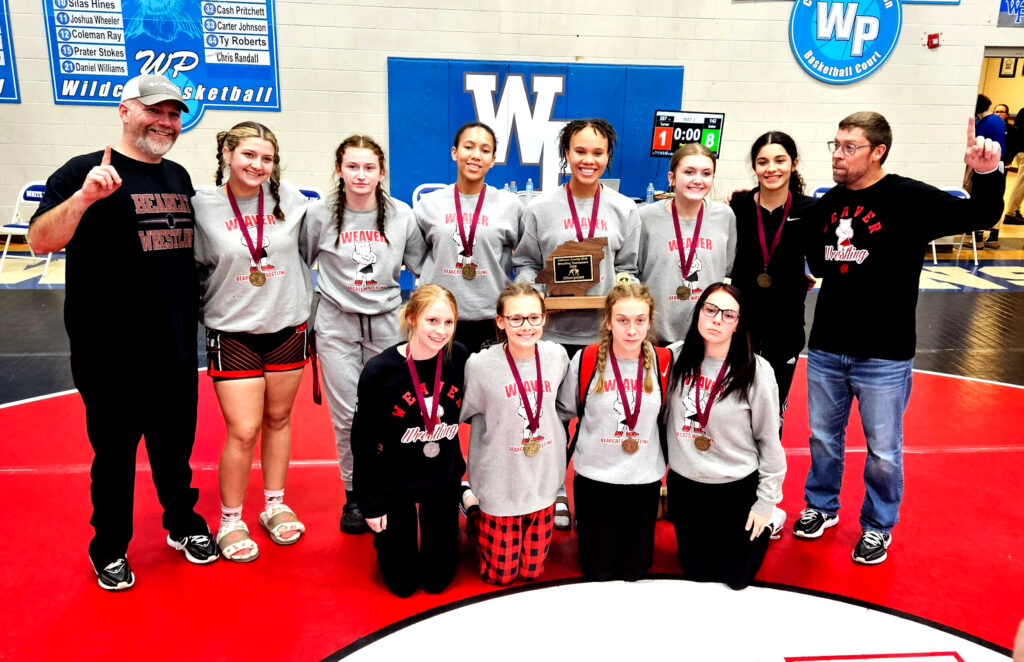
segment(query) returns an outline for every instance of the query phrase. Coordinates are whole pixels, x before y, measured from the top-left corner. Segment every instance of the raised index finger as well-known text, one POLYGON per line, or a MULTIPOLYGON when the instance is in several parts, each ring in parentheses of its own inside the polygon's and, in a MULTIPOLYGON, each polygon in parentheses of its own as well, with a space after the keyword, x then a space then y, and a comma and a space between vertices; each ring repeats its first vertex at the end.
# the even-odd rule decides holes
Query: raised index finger
POLYGON ((967 143, 968 147, 974 146, 976 142, 975 123, 975 117, 970 117, 968 121, 967 143))
POLYGON ((106 145, 103 156, 101 160, 101 166, 111 165, 111 149, 110 145, 106 145))

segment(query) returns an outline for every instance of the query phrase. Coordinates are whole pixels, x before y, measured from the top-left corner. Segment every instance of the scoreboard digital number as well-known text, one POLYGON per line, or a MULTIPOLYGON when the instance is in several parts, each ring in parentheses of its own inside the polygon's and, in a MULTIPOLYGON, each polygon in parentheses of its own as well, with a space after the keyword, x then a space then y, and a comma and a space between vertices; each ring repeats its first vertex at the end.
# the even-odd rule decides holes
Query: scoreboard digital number
POLYGON ((724 120, 724 113, 707 113, 684 111, 667 111, 657 110, 655 114, 650 157, 670 157, 679 146, 689 143, 699 142, 712 151, 717 160, 719 156, 724 120))

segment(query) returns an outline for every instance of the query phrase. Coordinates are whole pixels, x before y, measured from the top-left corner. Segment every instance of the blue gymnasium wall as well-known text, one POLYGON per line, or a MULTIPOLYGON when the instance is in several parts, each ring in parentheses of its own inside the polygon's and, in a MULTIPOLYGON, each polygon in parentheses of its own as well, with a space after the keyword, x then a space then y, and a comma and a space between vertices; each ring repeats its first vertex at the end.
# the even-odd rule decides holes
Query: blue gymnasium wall
MULTIPOLYGON (((529 108, 508 102, 512 111, 494 126, 500 142, 509 133, 507 158, 493 167, 486 177, 489 184, 499 187, 514 179, 521 192, 531 177, 536 188, 541 189, 542 165, 522 163, 519 142, 524 139, 537 139, 538 132, 559 128, 565 120, 586 117, 602 117, 612 124, 618 135, 613 161, 604 177, 621 179, 620 191, 629 196, 642 197, 649 181, 663 189, 668 159, 649 157, 654 113, 657 109, 679 109, 682 103, 683 67, 399 58, 388 58, 388 73, 390 189, 393 196, 411 203, 413 188, 424 182, 454 182, 457 168, 449 156, 454 132, 463 123, 480 119, 474 95, 466 89, 467 74, 495 75, 496 88, 487 98, 492 116, 504 94, 514 95, 516 86, 525 90, 529 108), (549 115, 543 118, 544 105, 533 91, 536 76, 563 78, 563 92, 555 96, 549 115)), ((550 153, 545 158, 551 180, 550 153)))

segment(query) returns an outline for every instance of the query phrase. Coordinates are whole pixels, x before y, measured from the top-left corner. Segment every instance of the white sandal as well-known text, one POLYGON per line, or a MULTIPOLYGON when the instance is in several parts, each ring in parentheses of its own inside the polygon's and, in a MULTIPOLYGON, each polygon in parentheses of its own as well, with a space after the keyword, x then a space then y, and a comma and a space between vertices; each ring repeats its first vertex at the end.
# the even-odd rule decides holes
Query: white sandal
POLYGON ((305 531, 305 527, 290 508, 282 503, 271 505, 269 512, 265 510, 259 514, 259 521, 273 541, 280 545, 289 545, 297 542, 305 531), (300 534, 286 538, 280 534, 297 530, 300 534))
POLYGON ((254 561, 259 555, 259 548, 251 538, 246 524, 241 519, 226 525, 221 524, 216 537, 216 542, 223 558, 230 561, 244 563, 254 561), (228 536, 237 532, 241 535, 231 541, 227 540, 228 536), (244 551, 248 552, 236 556, 235 553, 244 551))

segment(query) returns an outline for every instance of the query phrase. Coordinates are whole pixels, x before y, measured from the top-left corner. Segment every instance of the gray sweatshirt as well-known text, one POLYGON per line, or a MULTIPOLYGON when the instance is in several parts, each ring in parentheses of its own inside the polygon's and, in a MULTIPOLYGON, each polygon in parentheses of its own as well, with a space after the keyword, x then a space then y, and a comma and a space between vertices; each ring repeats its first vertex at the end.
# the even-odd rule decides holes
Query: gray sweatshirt
MULTIPOLYGON (((266 334, 303 323, 309 318, 312 293, 311 277, 305 258, 304 230, 308 201, 295 185, 283 179, 279 189, 284 220, 279 221, 273 214, 275 203, 268 184, 264 182, 264 221, 262 247, 256 247, 260 257, 255 263, 223 187, 198 189, 192 200, 196 222, 195 253, 201 288, 200 320, 205 327, 221 331, 266 334), (265 284, 257 288, 249 283, 249 273, 255 268, 265 276, 265 284)), ((258 195, 235 198, 255 247, 257 240, 256 220, 258 208, 258 195)))
MULTIPOLYGON (((565 241, 577 241, 576 231, 566 197, 566 188, 562 186, 532 201, 527 207, 523 216, 524 233, 513 257, 517 281, 534 283, 538 272, 545 267, 546 257, 565 241)), ((594 236, 609 238, 600 268, 600 281, 587 291, 587 295, 605 295, 613 287, 616 273, 625 272, 635 279, 637 275, 637 260, 640 232, 640 217, 635 203, 629 198, 606 187, 602 187, 597 225, 594 236)), ((588 344, 597 341, 600 310, 573 310, 550 314, 544 337, 555 342, 571 344, 588 344)), ((584 238, 588 235, 593 199, 574 199, 584 238)))
MULTIPOLYGON (((573 395, 573 413, 579 415, 579 434, 573 460, 575 471, 590 479, 613 484, 645 484, 661 480, 665 473, 666 465, 662 450, 658 421, 661 404, 661 386, 656 364, 651 368, 654 388, 651 393, 642 392, 640 412, 635 429, 639 449, 631 455, 622 449, 621 442, 629 437, 629 430, 614 373, 609 359, 604 370, 605 392, 593 393, 594 386, 601 377, 596 367, 589 385, 584 412, 575 412, 575 398, 578 393, 582 351, 578 351, 572 360, 566 381, 573 395)), ((637 360, 619 360, 618 364, 625 388, 630 411, 634 409, 637 390, 643 391, 643 381, 636 383, 637 360)))
POLYGON ((659 338, 667 344, 683 339, 689 325, 691 313, 704 288, 713 283, 721 281, 731 274, 736 254, 737 235, 735 215, 728 205, 718 202, 708 202, 705 209, 700 234, 685 284, 692 290, 689 300, 680 301, 676 294, 677 288, 684 283, 680 259, 688 257, 697 218, 679 219, 684 252, 679 253, 670 206, 673 201, 659 201, 639 208, 642 223, 638 264, 639 278, 651 291, 656 303, 656 332, 659 338))
POLYGON ((343 312, 376 315, 396 310, 401 303, 401 290, 398 281, 403 263, 414 273, 420 273, 426 247, 410 207, 402 201, 391 198, 385 217, 385 238, 377 231, 377 209, 363 211, 345 210, 342 230, 339 236, 335 218, 336 193, 314 203, 310 206, 308 225, 310 247, 310 264, 319 259, 317 290, 343 312))
MULTIPOLYGON (((558 343, 538 341, 543 382, 543 399, 536 437, 542 437, 538 454, 529 458, 523 451, 524 438, 529 435, 527 418, 515 379, 506 359, 503 344, 496 344, 470 356, 465 369, 465 394, 461 410, 461 420, 471 424, 468 458, 468 477, 483 512, 496 516, 526 515, 552 505, 566 473, 566 436, 558 412, 566 408, 572 394, 564 385, 569 361, 565 350, 558 343)), ((532 411, 536 409, 536 392, 541 386, 537 384, 535 359, 515 361, 532 411)))
MULTIPOLYGON (((732 392, 725 399, 715 398, 707 427, 702 430, 697 419, 693 383, 689 382, 672 393, 669 403, 666 429, 668 437, 669 465, 673 471, 692 480, 705 483, 718 484, 740 480, 756 470, 759 475, 757 499, 751 510, 769 517, 782 498, 781 488, 786 471, 786 457, 779 438, 780 424, 778 390, 771 365, 762 357, 755 355, 756 369, 748 400, 741 400, 738 393, 732 392), (701 434, 712 439, 710 449, 699 451, 693 441, 701 434)), ((701 368, 701 411, 705 411, 707 395, 722 365, 723 359, 704 358, 701 368)), ((677 357, 680 343, 672 348, 677 357)))
MULTIPOLYGON (((441 285, 453 293, 459 305, 459 317, 468 320, 491 320, 495 315, 495 303, 500 292, 509 281, 509 275, 512 265, 512 253, 522 234, 523 205, 516 194, 487 186, 472 248, 472 258, 466 258, 456 219, 453 184, 421 197, 414 207, 416 221, 426 240, 428 250, 421 275, 421 283, 441 285), (474 280, 463 279, 461 265, 470 262, 478 266, 474 280)), ((464 231, 468 240, 479 195, 460 195, 464 231)))

